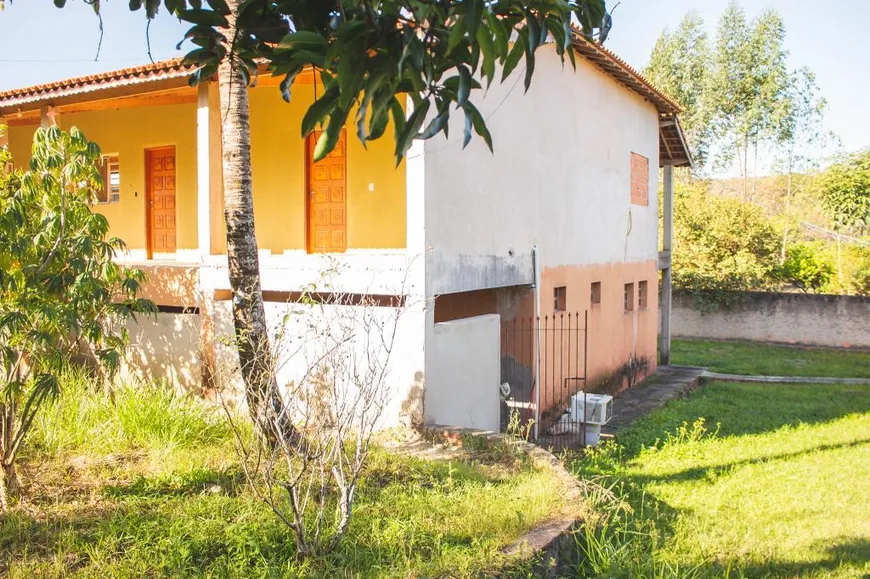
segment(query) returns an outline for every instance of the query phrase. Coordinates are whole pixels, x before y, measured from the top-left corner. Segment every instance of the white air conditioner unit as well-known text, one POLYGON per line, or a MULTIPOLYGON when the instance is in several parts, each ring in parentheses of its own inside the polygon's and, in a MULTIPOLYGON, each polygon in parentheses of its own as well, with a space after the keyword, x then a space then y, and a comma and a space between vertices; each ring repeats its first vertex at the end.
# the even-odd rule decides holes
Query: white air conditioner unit
POLYGON ((585 422, 589 424, 603 425, 608 423, 612 417, 613 405, 613 400, 612 396, 600 394, 585 394, 581 391, 572 397, 570 409, 570 419, 577 422, 585 422))
POLYGON ((601 426, 609 422, 612 417, 613 396, 598 394, 585 394, 581 392, 572 397, 569 407, 561 417, 559 421, 550 428, 550 435, 556 435, 585 430, 585 443, 590 446, 595 446, 600 442, 601 426))

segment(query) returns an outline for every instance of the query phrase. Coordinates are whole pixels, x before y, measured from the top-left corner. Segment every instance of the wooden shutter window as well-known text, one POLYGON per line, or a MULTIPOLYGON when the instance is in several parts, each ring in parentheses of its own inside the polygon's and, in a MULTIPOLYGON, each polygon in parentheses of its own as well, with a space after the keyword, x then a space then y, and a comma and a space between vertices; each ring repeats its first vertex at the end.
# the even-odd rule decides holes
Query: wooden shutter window
POLYGON ((98 191, 97 200, 99 204, 103 204, 118 203, 120 196, 120 170, 119 159, 117 155, 107 155, 102 158, 101 173, 103 184, 102 188, 98 191))
POLYGON ((632 204, 647 206, 649 194, 649 159, 642 155, 632 152, 630 162, 630 195, 632 204))

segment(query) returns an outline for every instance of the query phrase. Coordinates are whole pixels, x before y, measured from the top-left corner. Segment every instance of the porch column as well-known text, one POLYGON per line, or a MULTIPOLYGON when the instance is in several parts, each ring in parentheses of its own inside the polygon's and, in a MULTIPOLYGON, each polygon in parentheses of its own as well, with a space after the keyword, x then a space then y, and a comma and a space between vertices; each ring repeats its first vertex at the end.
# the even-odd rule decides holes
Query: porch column
POLYGON ((214 290, 210 266, 206 257, 218 252, 220 246, 214 238, 223 235, 223 230, 219 225, 223 221, 221 207, 222 187, 220 141, 220 115, 217 100, 217 85, 209 82, 198 84, 197 119, 197 226, 200 263, 197 285, 197 301, 200 317, 200 342, 202 366, 202 386, 204 393, 209 394, 213 392, 216 365, 215 357, 214 290))
POLYGON ((197 210, 198 246, 201 255, 209 255, 217 253, 222 229, 215 226, 222 223, 222 188, 220 115, 216 84, 210 82, 198 84, 197 131, 197 210))
POLYGON ((41 108, 40 123, 42 129, 47 129, 58 124, 56 118, 57 114, 53 106, 47 106, 41 108))
POLYGON ((664 165, 663 170, 663 240, 662 255, 659 260, 662 271, 662 291, 660 308, 661 319, 660 365, 668 365, 670 360, 671 340, 672 275, 673 222, 673 165, 664 165))

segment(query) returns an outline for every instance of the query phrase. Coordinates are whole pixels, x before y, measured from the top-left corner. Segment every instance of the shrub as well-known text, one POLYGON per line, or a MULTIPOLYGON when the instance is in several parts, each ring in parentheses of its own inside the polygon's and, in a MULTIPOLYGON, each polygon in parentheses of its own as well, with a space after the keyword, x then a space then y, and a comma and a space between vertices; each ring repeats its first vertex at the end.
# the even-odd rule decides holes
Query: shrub
POLYGON ((759 207, 735 199, 711 195, 705 185, 679 186, 675 198, 673 272, 674 288, 692 291, 697 306, 702 307, 733 301, 740 292, 773 289, 778 281, 778 263, 777 252, 780 242, 774 229, 759 207))
POLYGON ((806 243, 799 243, 788 247, 786 260, 782 267, 781 274, 784 281, 792 284, 805 292, 819 292, 828 285, 835 270, 814 247, 806 243))

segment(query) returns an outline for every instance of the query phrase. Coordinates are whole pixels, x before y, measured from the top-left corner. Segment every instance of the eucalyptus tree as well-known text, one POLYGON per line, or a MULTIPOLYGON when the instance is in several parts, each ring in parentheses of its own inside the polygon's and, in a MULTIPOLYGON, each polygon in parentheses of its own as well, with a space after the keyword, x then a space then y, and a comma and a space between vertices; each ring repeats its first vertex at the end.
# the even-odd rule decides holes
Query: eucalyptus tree
POLYGON ((690 11, 684 17, 674 32, 664 30, 657 40, 644 73, 656 86, 663 90, 680 104, 684 111, 680 117, 681 123, 687 135, 697 167, 702 167, 706 163, 710 137, 710 123, 709 100, 704 97, 709 83, 711 53, 708 36, 704 27, 704 21, 696 11, 690 11))
POLYGON ((719 148, 721 161, 729 162, 737 158, 743 182, 743 197, 748 197, 749 152, 754 151, 756 166, 759 145, 776 140, 781 135, 779 127, 788 113, 788 92, 790 77, 786 61, 787 54, 784 48, 785 28, 782 18, 776 11, 768 10, 749 24, 743 10, 736 2, 731 2, 719 22, 707 96, 712 117, 714 133, 722 142, 719 148))
POLYGON ((824 130, 823 122, 827 104, 826 100, 822 97, 813 72, 807 68, 802 68, 792 72, 784 103, 785 113, 779 127, 777 137, 781 158, 777 166, 785 179, 784 190, 784 220, 782 244, 780 257, 781 263, 785 263, 788 253, 788 247, 791 224, 792 201, 795 195, 808 190, 813 177, 808 173, 817 166, 816 152, 819 147, 823 147, 831 140, 836 140, 835 136, 824 130))
MULTIPOLYGON (((363 143, 383 136, 392 120, 397 164, 416 139, 426 139, 448 131, 450 112, 457 111, 465 116, 463 144, 467 145, 476 132, 492 149, 492 140, 485 121, 471 99, 476 89, 507 77, 523 63, 527 90, 534 74, 536 50, 550 39, 558 54, 574 63, 572 22, 576 22, 590 40, 608 17, 603 0, 129 0, 131 10, 143 10, 150 21, 162 7, 192 26, 182 39, 193 45, 184 62, 197 66, 190 83, 196 84, 218 73, 223 128, 223 171, 227 248, 236 339, 248 403, 256 422, 268 435, 271 416, 285 416, 277 394, 264 399, 267 392, 274 392, 271 354, 264 314, 253 209, 247 88, 256 75, 258 63, 265 63, 270 73, 283 77, 278 90, 289 101, 294 79, 304 70, 314 69, 323 84, 322 95, 309 107, 301 126, 301 137, 306 137, 319 125, 326 126, 315 147, 315 160, 325 157, 333 148, 356 106, 356 134, 363 143), (406 112, 400 98, 407 95, 412 103, 406 112)), ((100 1, 92 0, 92 7, 99 14, 100 1)), ((53 0, 61 8, 67 0, 53 0)))

